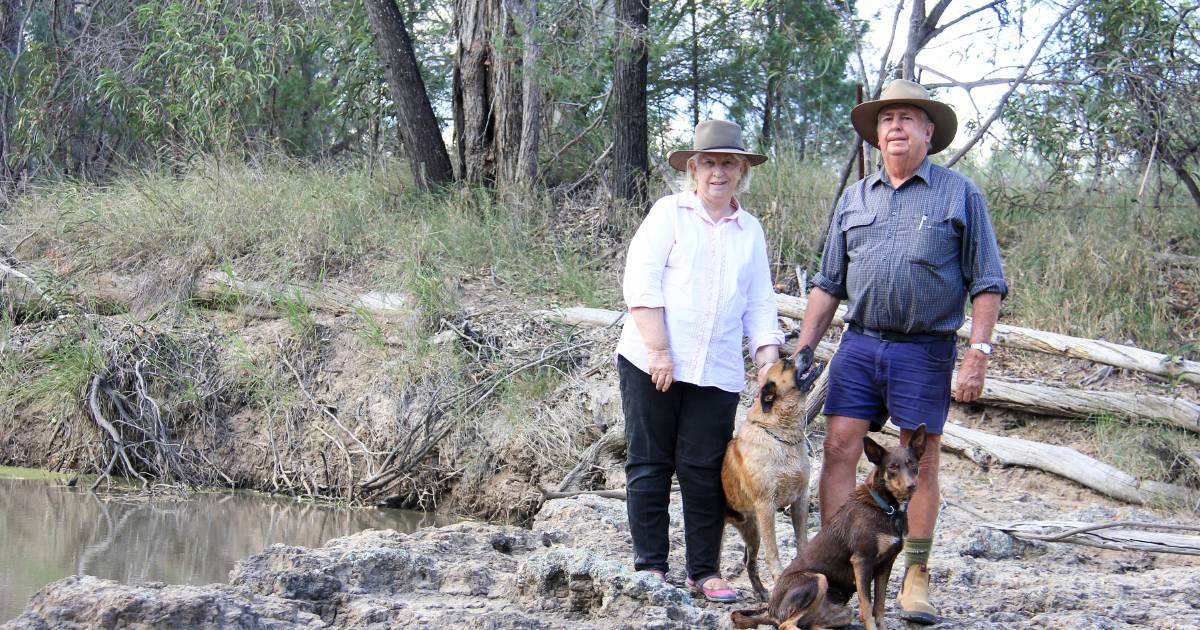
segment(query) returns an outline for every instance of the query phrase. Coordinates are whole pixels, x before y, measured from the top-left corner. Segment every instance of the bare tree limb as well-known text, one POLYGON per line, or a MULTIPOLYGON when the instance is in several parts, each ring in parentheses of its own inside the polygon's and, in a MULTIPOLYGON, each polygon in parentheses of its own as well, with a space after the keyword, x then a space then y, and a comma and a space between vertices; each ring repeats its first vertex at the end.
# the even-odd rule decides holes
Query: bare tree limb
POLYGON ((978 13, 1004 4, 1008 0, 993 0, 993 1, 964 13, 956 18, 934 29, 930 34, 929 39, 943 32, 954 25, 978 13))
POLYGON ((1066 18, 1083 4, 1085 0, 1077 0, 1062 12, 1057 19, 1046 31, 1042 39, 1028 61, 1019 74, 1016 81, 1011 84, 1009 88, 997 103, 989 117, 979 127, 967 143, 954 154, 946 164, 947 168, 952 167, 986 134, 989 127, 999 116, 1009 98, 1017 88, 1024 80, 1030 69, 1036 61, 1044 47, 1053 34, 1066 18))

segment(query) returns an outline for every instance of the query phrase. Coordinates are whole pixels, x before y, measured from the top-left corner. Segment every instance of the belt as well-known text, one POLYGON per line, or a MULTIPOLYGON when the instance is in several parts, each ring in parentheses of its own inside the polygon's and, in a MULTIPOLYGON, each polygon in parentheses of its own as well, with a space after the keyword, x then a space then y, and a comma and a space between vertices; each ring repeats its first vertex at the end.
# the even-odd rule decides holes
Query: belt
POLYGON ((879 339, 883 341, 910 342, 929 342, 946 340, 955 337, 955 333, 931 333, 913 334, 890 331, 877 330, 864 327, 857 324, 851 324, 850 328, 853 332, 879 339))

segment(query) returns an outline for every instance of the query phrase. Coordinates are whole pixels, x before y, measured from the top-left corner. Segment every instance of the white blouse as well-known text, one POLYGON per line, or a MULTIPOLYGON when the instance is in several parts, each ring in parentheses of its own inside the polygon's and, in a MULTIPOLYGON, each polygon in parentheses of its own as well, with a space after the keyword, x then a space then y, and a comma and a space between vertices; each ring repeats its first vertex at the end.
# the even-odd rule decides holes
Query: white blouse
MULTIPOLYGON (((673 379, 703 386, 714 386, 730 392, 741 392, 746 378, 741 339, 746 336, 752 358, 762 346, 782 344, 783 336, 777 321, 777 305, 770 274, 765 235, 760 222, 739 206, 732 215, 714 223, 693 191, 664 197, 655 203, 630 242, 623 282, 624 298, 628 307, 664 307, 669 345, 674 365, 673 379)), ((616 352, 644 371, 648 371, 648 354, 632 316, 626 318, 616 352)))

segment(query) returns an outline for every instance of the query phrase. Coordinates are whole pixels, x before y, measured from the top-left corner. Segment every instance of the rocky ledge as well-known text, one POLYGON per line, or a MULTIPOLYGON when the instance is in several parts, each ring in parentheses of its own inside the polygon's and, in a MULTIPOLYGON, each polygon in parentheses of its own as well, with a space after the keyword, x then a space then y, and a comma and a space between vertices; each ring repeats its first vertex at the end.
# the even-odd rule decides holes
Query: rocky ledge
MULTIPOLYGON (((729 628, 729 606, 699 601, 682 585, 682 530, 673 528, 673 568, 665 584, 649 574, 633 572, 624 505, 621 501, 586 495, 546 503, 531 529, 468 522, 409 534, 372 530, 333 540, 317 550, 277 545, 238 563, 227 584, 202 586, 130 585, 80 575, 57 581, 34 595, 24 613, 3 628, 295 628, 299 627, 458 628, 729 628)), ((1200 573, 1195 562, 1161 562, 1142 554, 1102 552, 1064 545, 1025 544, 973 525, 960 513, 949 509, 943 516, 944 531, 934 585, 947 620, 936 628, 1200 628, 1200 573)), ((729 528, 722 563, 746 602, 754 602, 746 580, 738 571, 742 543, 729 528)), ((1080 517, 1136 518, 1112 508, 1090 507, 1080 517)), ((786 558, 795 554, 790 535, 780 550, 786 558)), ((1037 502, 1014 505, 1017 511, 1037 511, 1037 502)), ((894 628, 902 627, 889 601, 888 612, 894 628)), ((900 575, 897 569, 888 593, 892 598, 900 575)), ((680 522, 677 503, 672 523, 680 522)))

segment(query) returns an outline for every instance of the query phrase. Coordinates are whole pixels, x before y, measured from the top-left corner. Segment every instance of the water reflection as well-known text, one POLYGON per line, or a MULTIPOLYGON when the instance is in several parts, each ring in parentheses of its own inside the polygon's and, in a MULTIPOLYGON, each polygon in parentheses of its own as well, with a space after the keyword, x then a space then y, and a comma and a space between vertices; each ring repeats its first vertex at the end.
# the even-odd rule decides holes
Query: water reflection
POLYGON ((131 583, 158 581, 177 584, 205 584, 226 581, 236 561, 275 543, 317 547, 330 539, 371 528, 410 531, 435 523, 433 516, 402 510, 352 510, 251 494, 191 494, 186 497, 148 498, 134 494, 96 494, 45 480, 0 479, 0 623, 18 615, 32 594, 48 583, 68 575, 85 574, 131 583))

